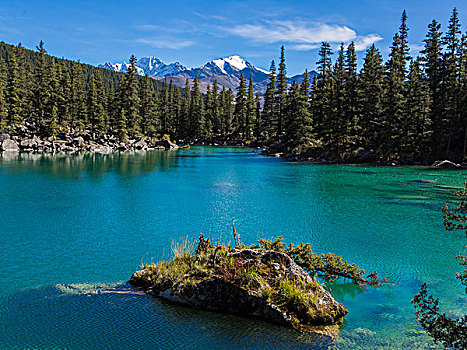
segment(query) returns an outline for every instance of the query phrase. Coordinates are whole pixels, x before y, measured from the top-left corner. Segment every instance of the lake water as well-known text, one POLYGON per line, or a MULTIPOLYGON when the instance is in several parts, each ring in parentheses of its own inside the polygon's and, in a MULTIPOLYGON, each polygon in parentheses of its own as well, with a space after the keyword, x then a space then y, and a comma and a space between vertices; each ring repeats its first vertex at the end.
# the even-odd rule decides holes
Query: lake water
POLYGON ((259 155, 247 149, 194 147, 190 150, 174 152, 156 151, 127 154, 70 156, 18 155, 5 154, 0 157, 0 281, 0 349, 78 349, 87 348, 138 349, 181 348, 204 349, 291 348, 391 349, 396 348, 431 348, 433 344, 416 323, 411 300, 425 280, 430 290, 441 299, 442 307, 456 315, 466 312, 467 298, 454 273, 460 269, 455 257, 466 244, 465 233, 444 231, 441 209, 445 202, 455 202, 454 191, 462 187, 467 171, 448 171, 422 167, 380 167, 298 164, 259 155), (369 271, 375 271, 388 278, 389 284, 376 288, 361 288, 344 281, 326 286, 349 310, 337 341, 334 336, 310 334, 254 320, 178 306, 134 292, 125 282, 141 264, 169 257, 171 240, 186 236, 198 238, 200 232, 218 242, 231 242, 231 218, 236 218, 236 227, 244 243, 254 243, 258 238, 283 236, 286 242, 310 242, 317 252, 333 252, 369 271))

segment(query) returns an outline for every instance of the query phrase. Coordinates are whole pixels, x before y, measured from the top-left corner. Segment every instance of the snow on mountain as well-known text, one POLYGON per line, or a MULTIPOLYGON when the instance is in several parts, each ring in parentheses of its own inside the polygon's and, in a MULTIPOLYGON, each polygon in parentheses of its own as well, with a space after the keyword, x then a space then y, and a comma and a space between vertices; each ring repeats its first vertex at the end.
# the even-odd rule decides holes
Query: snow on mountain
MULTIPOLYGON (((269 77, 269 72, 254 66, 243 58, 237 55, 215 59, 199 67, 192 68, 188 69, 178 62, 166 64, 156 57, 150 56, 140 58, 137 62, 137 73, 140 75, 148 75, 158 80, 163 80, 166 78, 173 81, 175 85, 183 87, 186 79, 192 80, 198 77, 200 85, 202 91, 205 92, 208 85, 216 81, 221 88, 222 86, 235 90, 239 84, 242 73, 247 82, 251 75, 254 86, 254 91, 261 94, 265 92, 269 77)), ((129 64, 125 62, 112 64, 107 62, 99 67, 119 72, 126 72, 128 68, 129 64)), ((291 84, 294 81, 301 82, 303 78, 303 74, 288 78, 287 84, 291 84)), ((312 70, 311 75, 316 74, 312 70)))
MULTIPOLYGON (((188 69, 177 62, 167 65, 159 59, 152 56, 147 57, 143 57, 138 60, 136 64, 137 68, 137 74, 144 76, 144 75, 155 76, 162 76, 175 75, 180 71, 188 69)), ((98 66, 98 67, 124 73, 125 73, 130 65, 126 62, 116 63, 114 64, 107 62, 98 66)))

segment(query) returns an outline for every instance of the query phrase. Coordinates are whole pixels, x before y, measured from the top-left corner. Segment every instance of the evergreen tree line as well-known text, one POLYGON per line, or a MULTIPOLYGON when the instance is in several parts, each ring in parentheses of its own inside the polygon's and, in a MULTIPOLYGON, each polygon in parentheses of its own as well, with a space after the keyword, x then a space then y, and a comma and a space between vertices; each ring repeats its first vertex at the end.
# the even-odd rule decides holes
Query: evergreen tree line
MULTIPOLYGON (((286 87, 284 53, 282 48, 278 73, 273 60, 270 70, 270 80, 264 98, 264 106, 261 114, 260 130, 275 134, 291 151, 295 147, 298 152, 303 152, 300 147, 311 145, 323 147, 324 153, 335 159, 351 159, 352 151, 359 147, 369 150, 380 160, 402 159, 427 160, 443 157, 460 160, 465 158, 467 149, 467 36, 461 33, 458 11, 454 8, 445 34, 441 32, 441 26, 435 19, 429 24, 423 48, 418 57, 411 57, 408 41, 407 13, 403 12, 399 29, 393 38, 388 60, 384 62, 381 54, 374 44, 367 49, 361 69, 358 73, 354 42, 346 47, 342 44, 336 54, 336 60, 332 60, 333 53, 330 44, 323 41, 319 51, 318 72, 310 84, 308 73, 301 84, 293 83, 290 87, 286 87)), ((240 86, 238 94, 243 94, 240 86)))
MULTIPOLYGON (((81 131, 87 128, 97 135, 111 131, 119 134, 122 138, 143 134, 151 135, 159 131, 162 124, 157 111, 161 110, 167 105, 159 106, 159 96, 164 95, 171 99, 180 99, 182 89, 147 77, 141 77, 136 74, 136 60, 133 56, 128 74, 119 73, 68 60, 55 58, 47 54, 42 40, 35 51, 25 49, 20 43, 17 47, 0 42, 0 131, 9 131, 9 127, 24 123, 28 123, 37 129, 38 134, 55 135, 60 129, 81 131)), ((170 109, 166 114, 170 117, 174 111, 170 109)), ((167 100, 161 99, 164 104, 167 100)), ((165 121, 172 118, 166 117, 165 121)))
POLYGON ((216 82, 208 86, 205 94, 201 94, 199 78, 195 78, 191 83, 186 79, 185 89, 176 88, 171 81, 158 82, 151 78, 137 76, 136 58, 132 55, 127 73, 123 74, 48 56, 41 41, 36 52, 1 43, 0 50, 0 129, 24 121, 33 121, 42 129, 53 134, 61 127, 89 128, 96 134, 107 132, 118 133, 121 139, 143 135, 156 138, 168 133, 172 138, 186 141, 204 138, 280 144, 286 152, 303 153, 310 149, 320 149, 327 158, 351 160, 353 151, 359 146, 371 151, 375 158, 383 160, 401 159, 428 160, 439 158, 464 159, 467 151, 467 36, 462 34, 458 12, 454 7, 445 34, 441 30, 441 25, 434 19, 429 25, 423 48, 418 57, 411 57, 408 40, 407 14, 403 12, 399 29, 393 40, 386 63, 374 44, 366 52, 361 70, 357 71, 357 61, 354 42, 347 46, 341 45, 334 60, 330 43, 323 42, 319 51, 318 74, 312 77, 305 71, 303 82, 287 85, 285 51, 282 46, 278 69, 272 60, 268 84, 263 97, 255 93, 252 77, 248 81, 243 75, 235 92, 224 87, 220 89, 216 82))

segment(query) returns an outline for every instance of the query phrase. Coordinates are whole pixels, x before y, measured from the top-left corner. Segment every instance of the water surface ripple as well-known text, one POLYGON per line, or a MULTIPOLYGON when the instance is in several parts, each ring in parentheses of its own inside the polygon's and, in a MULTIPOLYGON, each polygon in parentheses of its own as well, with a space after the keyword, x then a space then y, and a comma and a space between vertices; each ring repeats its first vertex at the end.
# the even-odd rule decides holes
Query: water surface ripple
POLYGON ((142 349, 253 349, 318 349, 323 348, 356 349, 433 348, 433 344, 414 321, 414 311, 410 302, 425 280, 429 287, 456 316, 464 312, 467 299, 454 274, 460 269, 454 258, 465 244, 464 234, 444 231, 441 209, 445 202, 455 202, 453 191, 461 187, 467 175, 466 171, 447 171, 421 167, 379 167, 297 164, 261 156, 247 149, 196 147, 176 152, 153 151, 130 154, 59 156, 3 154, 0 158, 0 220, 2 227, 0 246, 0 348, 79 349, 83 348, 142 349), (390 280, 389 284, 379 288, 361 288, 344 281, 326 286, 350 310, 338 337, 297 331, 259 321, 177 306, 136 293, 125 282, 141 263, 169 257, 171 240, 184 236, 196 237, 202 232, 216 241, 226 243, 231 240, 231 220, 233 216, 243 241, 253 244, 258 238, 282 236, 289 242, 309 241, 317 252, 335 252, 369 271, 376 271, 390 280))

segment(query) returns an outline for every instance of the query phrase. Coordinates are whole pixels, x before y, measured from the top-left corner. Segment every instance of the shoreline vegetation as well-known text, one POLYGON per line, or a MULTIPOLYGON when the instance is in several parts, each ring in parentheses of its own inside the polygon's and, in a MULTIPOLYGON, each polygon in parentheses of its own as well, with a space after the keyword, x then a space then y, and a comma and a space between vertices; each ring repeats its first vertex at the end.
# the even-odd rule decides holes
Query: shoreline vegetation
POLYGON ((201 95, 198 78, 187 80, 184 88, 176 87, 170 79, 160 82, 148 76, 137 76, 136 57, 131 56, 127 73, 119 73, 48 55, 42 41, 34 52, 19 44, 15 46, 0 42, 0 133, 6 133, 1 148, 7 151, 88 151, 100 153, 131 149, 176 148, 164 141, 172 140, 180 144, 240 145, 265 149, 265 154, 283 157, 288 160, 302 160, 326 163, 359 163, 393 165, 435 165, 447 168, 458 168, 467 164, 467 36, 462 34, 458 10, 454 8, 444 33, 436 19, 429 24, 423 47, 418 57, 410 56, 408 17, 403 10, 400 27, 393 38, 386 63, 374 44, 367 49, 361 69, 357 69, 356 45, 352 42, 333 53, 328 42, 321 43, 316 75, 305 72, 303 80, 287 85, 285 50, 282 46, 277 68, 275 61, 271 61, 269 81, 264 97, 254 93, 254 81, 242 75, 236 91, 219 86, 215 80, 201 95))
POLYGON ((282 237, 272 240, 259 239, 258 245, 244 246, 233 228, 236 247, 215 245, 201 234, 196 249, 194 240, 185 239, 172 243, 173 259, 150 264, 143 264, 140 270, 134 273, 129 282, 134 287, 151 295, 182 304, 209 310, 258 318, 274 323, 295 327, 308 326, 328 326, 340 324, 348 311, 343 305, 336 301, 317 279, 318 277, 331 282, 339 278, 347 278, 360 285, 378 286, 380 282, 375 271, 365 277, 365 271, 333 254, 318 254, 312 251, 310 244, 288 245, 282 242, 282 237))

